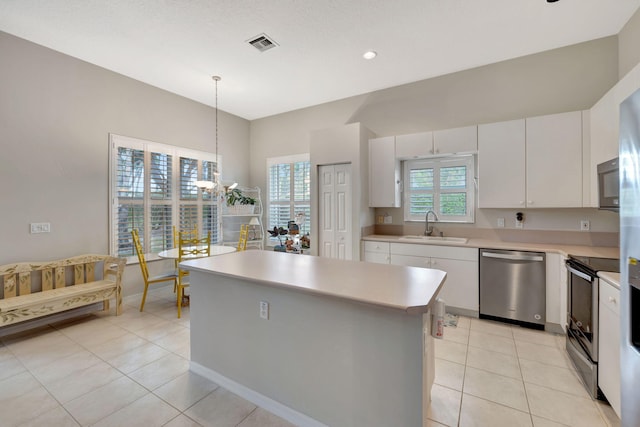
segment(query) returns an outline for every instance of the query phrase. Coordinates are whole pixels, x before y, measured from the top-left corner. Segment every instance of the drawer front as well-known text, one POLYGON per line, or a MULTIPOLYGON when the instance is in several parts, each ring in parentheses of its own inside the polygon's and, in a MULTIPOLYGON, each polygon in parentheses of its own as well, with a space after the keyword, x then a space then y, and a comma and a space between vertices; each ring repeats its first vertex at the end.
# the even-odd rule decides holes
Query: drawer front
POLYGON ((602 306, 612 310, 615 314, 619 316, 620 312, 620 291, 615 287, 604 280, 600 279, 599 285, 600 291, 600 302, 602 306))
POLYGON ((383 253, 388 254, 389 252, 390 245, 388 242, 368 241, 364 241, 364 251, 366 252, 370 252, 383 253))
POLYGON ((391 254, 441 258, 450 259, 472 261, 478 261, 478 249, 476 248, 459 247, 451 246, 441 246, 429 244, 414 244, 392 243, 390 245, 390 250, 391 254))

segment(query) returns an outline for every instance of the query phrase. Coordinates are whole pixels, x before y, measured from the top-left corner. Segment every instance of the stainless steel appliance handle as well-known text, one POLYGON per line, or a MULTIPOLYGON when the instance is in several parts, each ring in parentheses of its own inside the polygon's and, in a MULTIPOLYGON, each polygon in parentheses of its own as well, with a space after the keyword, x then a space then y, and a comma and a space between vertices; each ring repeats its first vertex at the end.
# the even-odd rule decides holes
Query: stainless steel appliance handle
POLYGON ((591 283, 592 281, 593 283, 593 278, 588 275, 584 273, 574 269, 571 267, 567 266, 567 270, 571 273, 591 283))
POLYGON ((514 255, 504 254, 489 252, 482 252, 482 256, 484 257, 502 259, 512 260, 525 261, 536 261, 540 262, 545 259, 541 256, 514 255))

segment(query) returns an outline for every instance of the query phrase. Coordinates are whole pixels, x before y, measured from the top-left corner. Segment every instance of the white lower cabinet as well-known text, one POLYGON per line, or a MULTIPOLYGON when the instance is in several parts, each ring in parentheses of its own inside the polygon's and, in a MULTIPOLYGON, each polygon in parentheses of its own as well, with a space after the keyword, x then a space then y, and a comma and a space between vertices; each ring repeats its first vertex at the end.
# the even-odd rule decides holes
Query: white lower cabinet
POLYGON ((599 356, 598 371, 598 384, 600 388, 616 413, 620 417, 620 319, 619 309, 620 297, 620 291, 613 285, 601 278, 599 290, 599 341, 598 352, 599 356))
POLYGON ((390 244, 386 242, 370 241, 363 241, 363 261, 376 263, 389 264, 390 260, 389 250, 390 244))
POLYGON ((477 314, 479 310, 478 259, 478 248, 464 248, 448 246, 390 243, 390 264, 437 269, 447 272, 447 278, 440 292, 439 297, 445 300, 447 306, 465 310, 467 314, 477 314))

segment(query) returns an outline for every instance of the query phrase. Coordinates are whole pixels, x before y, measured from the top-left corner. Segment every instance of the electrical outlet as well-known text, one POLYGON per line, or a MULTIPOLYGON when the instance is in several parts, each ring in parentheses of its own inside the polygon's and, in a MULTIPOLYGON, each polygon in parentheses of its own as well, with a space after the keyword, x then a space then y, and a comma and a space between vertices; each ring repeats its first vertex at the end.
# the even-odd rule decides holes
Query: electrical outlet
POLYGON ((504 228, 505 226, 505 218, 498 218, 497 221, 497 227, 504 228))
POLYGON ((590 229, 590 221, 586 220, 582 220, 581 222, 580 220, 580 230, 583 231, 589 231, 590 229))
POLYGON ((521 229, 523 228, 524 218, 524 214, 521 212, 517 212, 516 215, 515 227, 519 229, 521 229))
POLYGON ((269 306, 268 302, 262 301, 260 301, 259 310, 260 319, 261 318, 267 320, 269 319, 269 306))
POLYGON ((50 223, 30 223, 30 232, 31 234, 42 233, 49 233, 50 231, 50 223))

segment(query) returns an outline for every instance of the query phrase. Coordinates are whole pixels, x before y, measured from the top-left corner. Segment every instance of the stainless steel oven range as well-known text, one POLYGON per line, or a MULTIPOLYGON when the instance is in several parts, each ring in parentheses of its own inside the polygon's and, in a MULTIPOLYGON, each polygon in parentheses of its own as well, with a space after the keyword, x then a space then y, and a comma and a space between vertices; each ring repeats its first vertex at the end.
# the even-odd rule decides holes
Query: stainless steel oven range
POLYGON ((598 348, 598 339, 599 331, 598 326, 599 280, 597 272, 604 271, 619 272, 619 259, 584 257, 570 255, 566 263, 568 274, 567 334, 566 349, 572 361, 590 394, 595 398, 599 397, 597 378, 598 348))

